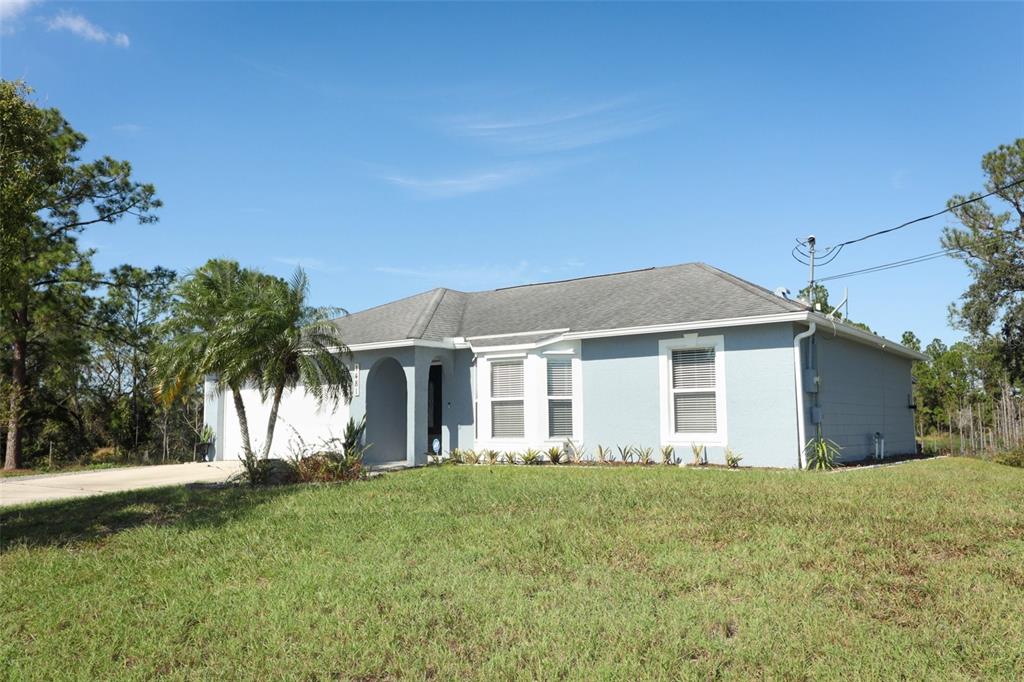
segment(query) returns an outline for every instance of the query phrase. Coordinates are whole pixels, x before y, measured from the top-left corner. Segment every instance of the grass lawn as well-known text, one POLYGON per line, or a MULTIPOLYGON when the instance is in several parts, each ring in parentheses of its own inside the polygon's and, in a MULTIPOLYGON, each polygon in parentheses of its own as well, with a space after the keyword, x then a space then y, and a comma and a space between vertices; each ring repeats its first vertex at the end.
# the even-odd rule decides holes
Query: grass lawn
POLYGON ((3 511, 0 565, 0 665, 8 678, 313 679, 480 678, 638 679, 721 678, 913 679, 1024 678, 1024 471, 975 460, 953 458, 829 474, 663 468, 431 467, 349 485, 266 489, 161 489, 3 511))

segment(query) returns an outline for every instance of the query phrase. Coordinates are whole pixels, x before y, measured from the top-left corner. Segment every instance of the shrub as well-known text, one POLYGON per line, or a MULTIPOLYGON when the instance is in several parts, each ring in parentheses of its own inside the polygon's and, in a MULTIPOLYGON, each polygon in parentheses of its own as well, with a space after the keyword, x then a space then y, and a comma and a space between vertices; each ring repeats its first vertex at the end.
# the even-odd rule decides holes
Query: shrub
POLYGON ((624 463, 629 463, 632 459, 635 451, 633 446, 626 445, 628 446, 617 446, 618 451, 620 455, 621 461, 624 463))
POLYGON ((363 459, 367 446, 362 445, 362 429, 350 419, 343 438, 323 438, 318 444, 311 446, 306 444, 296 432, 297 444, 293 444, 290 459, 286 462, 275 460, 258 460, 246 467, 246 479, 253 485, 296 481, 301 482, 320 483, 356 480, 365 477, 363 459))
POLYGON ((513 451, 509 451, 504 453, 503 459, 506 464, 513 465, 517 464, 520 458, 519 453, 513 451))
POLYGON ((607 448, 601 445, 597 445, 597 462, 600 464, 605 464, 610 462, 612 458, 612 453, 610 448, 607 448))
POLYGON ((491 465, 497 464, 500 458, 500 452, 492 449, 487 449, 481 452, 481 458, 491 465))
POLYGON ((442 454, 429 451, 425 454, 427 454, 427 458, 428 464, 439 465, 443 463, 443 459, 442 454))
POLYGON ((578 465, 584 462, 586 455, 586 449, 583 443, 581 442, 577 444, 572 439, 567 439, 564 449, 567 453, 568 458, 571 463, 578 465))
POLYGON ((89 456, 89 463, 94 464, 107 464, 120 463, 124 461, 125 457, 119 448, 115 447, 101 447, 93 451, 89 456))
POLYGON ((662 463, 666 465, 671 465, 675 464, 675 451, 673 446, 669 445, 661 446, 662 463))
POLYGON ((636 454, 638 461, 641 465, 649 465, 653 463, 653 453, 654 451, 652 447, 647 447, 639 448, 640 447, 634 449, 634 453, 636 454))
POLYGON ((364 444, 364 437, 366 426, 366 419, 364 415, 358 424, 350 417, 344 429, 342 445, 344 452, 349 452, 356 448, 361 448, 364 450, 370 446, 364 444))
POLYGON ((521 458, 524 465, 535 465, 541 463, 541 451, 532 448, 530 448, 521 454, 521 458))
POLYGON ((565 454, 561 446, 551 446, 546 452, 548 458, 551 463, 555 465, 560 464, 564 460, 565 454))
POLYGON ((815 435, 806 443, 804 450, 808 469, 826 470, 833 469, 837 458, 841 450, 840 446, 823 435, 820 424, 815 435))
POLYGON ((463 451, 463 462, 467 464, 475 465, 480 463, 480 454, 472 449, 468 449, 463 451))
POLYGON ((1004 452, 997 453, 992 460, 999 464, 1008 466, 1024 468, 1024 445, 1004 452))
POLYGON ((453 448, 449 453, 446 463, 451 464, 462 464, 464 461, 464 454, 462 450, 458 448, 453 448))
POLYGON ((725 451, 725 457, 726 465, 730 468, 738 468, 742 457, 740 454, 727 447, 725 451))
POLYGON ((706 453, 706 448, 704 445, 696 444, 691 444, 692 458, 692 465, 697 466, 703 465, 707 462, 706 453))

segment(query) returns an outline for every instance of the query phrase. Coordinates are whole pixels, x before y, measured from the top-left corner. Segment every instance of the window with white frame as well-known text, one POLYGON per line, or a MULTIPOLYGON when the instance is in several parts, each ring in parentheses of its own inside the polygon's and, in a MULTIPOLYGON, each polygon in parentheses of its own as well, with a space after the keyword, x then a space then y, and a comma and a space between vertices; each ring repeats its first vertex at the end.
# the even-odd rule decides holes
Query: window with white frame
POLYGON ((716 349, 711 347, 671 349, 671 417, 673 433, 684 436, 714 434, 719 431, 718 416, 718 395, 716 359, 716 349))
POLYGON ((573 401, 572 362, 570 357, 548 357, 547 362, 547 394, 548 416, 548 438, 565 438, 573 436, 573 401))
POLYGON ((490 362, 491 394, 491 424, 492 438, 524 438, 524 364, 522 359, 494 361, 490 362))

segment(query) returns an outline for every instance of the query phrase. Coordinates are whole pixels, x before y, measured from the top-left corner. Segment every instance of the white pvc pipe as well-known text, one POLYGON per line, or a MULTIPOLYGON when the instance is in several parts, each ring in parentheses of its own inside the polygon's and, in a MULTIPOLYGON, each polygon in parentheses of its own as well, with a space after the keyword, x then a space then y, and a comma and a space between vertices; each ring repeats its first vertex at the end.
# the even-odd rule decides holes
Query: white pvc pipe
POLYGON ((801 349, 802 340, 816 334, 816 323, 811 321, 808 330, 796 335, 793 342, 796 391, 796 402, 798 421, 798 455, 801 469, 806 469, 806 455, 805 451, 806 437, 806 417, 804 410, 803 367, 801 349))

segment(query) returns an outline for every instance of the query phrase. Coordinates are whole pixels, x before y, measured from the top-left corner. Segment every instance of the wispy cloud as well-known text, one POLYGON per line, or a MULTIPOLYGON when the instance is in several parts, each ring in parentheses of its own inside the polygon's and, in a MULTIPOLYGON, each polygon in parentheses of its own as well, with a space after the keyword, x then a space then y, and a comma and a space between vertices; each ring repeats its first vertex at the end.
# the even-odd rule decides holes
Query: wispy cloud
POLYGON ((641 105, 632 97, 622 97, 585 105, 571 106, 527 113, 513 116, 475 115, 450 118, 443 123, 444 128, 453 135, 477 139, 505 151, 532 154, 540 154, 571 150, 600 144, 648 132, 664 125, 668 121, 665 112, 653 107, 641 105))
POLYGON ((66 11, 62 11, 48 22, 48 28, 52 31, 64 30, 90 41, 105 44, 109 43, 122 48, 128 48, 130 44, 129 37, 124 33, 111 33, 92 23, 82 15, 66 11))
POLYGON ((15 31, 18 25, 17 20, 25 14, 33 5, 38 4, 39 0, 0 0, 0 34, 9 35, 15 31))
POLYGON ((514 263, 502 263, 482 265, 460 265, 456 264, 426 268, 401 266, 376 266, 372 271, 384 274, 426 280, 431 283, 466 289, 474 289, 514 285, 577 276, 584 263, 575 259, 569 259, 559 263, 535 263, 525 259, 514 263))
POLYGON ((276 262, 293 267, 300 267, 306 271, 327 272, 340 272, 345 270, 345 267, 331 265, 319 258, 311 257, 294 256, 292 257, 276 257, 272 260, 276 262))
POLYGON ((133 123, 123 123, 112 126, 113 131, 124 135, 133 136, 140 134, 145 130, 144 126, 133 123))
POLYGON ((516 184, 536 175, 541 171, 536 167, 517 165, 459 175, 440 177, 417 177, 406 175, 387 175, 380 178, 394 185, 411 191, 420 196, 428 198, 443 198, 460 196, 493 190, 516 184))

